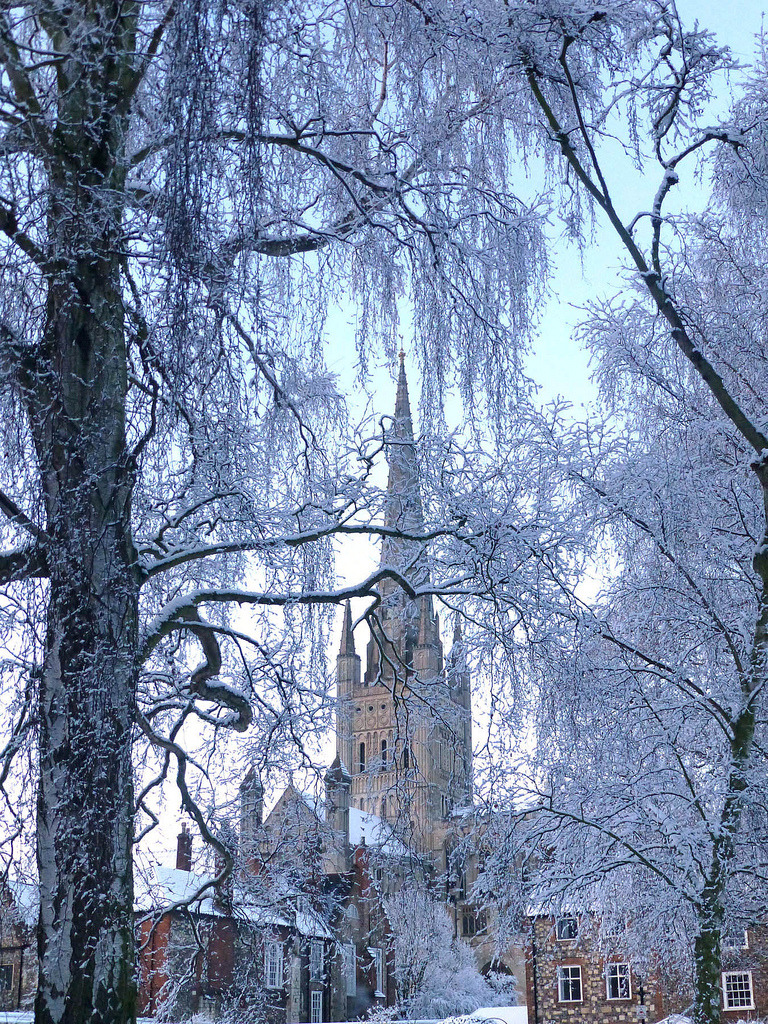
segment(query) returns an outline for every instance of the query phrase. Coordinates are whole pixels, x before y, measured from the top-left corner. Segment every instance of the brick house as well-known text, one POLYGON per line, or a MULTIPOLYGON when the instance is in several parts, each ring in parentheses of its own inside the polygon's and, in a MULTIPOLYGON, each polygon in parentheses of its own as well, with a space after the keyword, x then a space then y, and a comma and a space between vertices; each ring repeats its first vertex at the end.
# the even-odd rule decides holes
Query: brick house
POLYGON ((139 1015, 152 1016, 169 1007, 174 1017, 185 1019, 196 1012, 213 1018, 227 1005, 241 1005, 261 1010, 269 1021, 330 1020, 330 987, 327 983, 332 966, 333 934, 307 900, 298 895, 266 903, 261 892, 240 878, 223 897, 204 889, 208 877, 191 869, 191 835, 184 829, 178 838, 176 868, 155 866, 153 882, 141 894, 137 929, 139 957, 139 1015))
POLYGON ((722 968, 723 1015, 725 1020, 760 1019, 768 1017, 768 924, 757 924, 729 935, 723 941, 721 956, 722 968))
POLYGON ((7 1011, 31 1008, 33 1004, 37 981, 37 966, 35 932, 38 892, 35 884, 9 879, 0 883, 0 1010, 7 1011))
MULTIPOLYGON (((639 1021, 654 1024, 672 1013, 685 1013, 693 999, 689 980, 656 974, 641 975, 633 964, 631 956, 621 953, 621 936, 617 931, 609 935, 594 915, 571 913, 556 918, 546 915, 531 916, 528 921, 528 943, 526 951, 526 999, 529 1024, 632 1024, 639 1021)), ((760 924, 724 941, 722 953, 722 991, 724 1020, 747 1020, 768 1017, 768 926, 760 924)))
MULTIPOLYGON (((386 857, 388 883, 395 876, 398 857, 413 859, 377 817, 344 805, 329 827, 324 820, 324 810, 290 785, 262 824, 260 795, 253 791, 255 780, 250 774, 241 786, 240 871, 225 896, 205 891, 206 875, 193 871, 191 836, 184 826, 178 838, 176 868, 156 866, 152 882, 144 885, 139 901, 139 1014, 152 1017, 169 1008, 175 1017, 184 1019, 196 1013, 216 1017, 225 1005, 241 1005, 259 1011, 274 1024, 354 1019, 395 1000, 394 985, 388 957, 388 926, 381 902, 383 887, 381 856, 386 857), (345 828, 343 836, 332 828, 341 821, 345 828)), ((332 792, 338 781, 332 772, 329 784, 332 792)))

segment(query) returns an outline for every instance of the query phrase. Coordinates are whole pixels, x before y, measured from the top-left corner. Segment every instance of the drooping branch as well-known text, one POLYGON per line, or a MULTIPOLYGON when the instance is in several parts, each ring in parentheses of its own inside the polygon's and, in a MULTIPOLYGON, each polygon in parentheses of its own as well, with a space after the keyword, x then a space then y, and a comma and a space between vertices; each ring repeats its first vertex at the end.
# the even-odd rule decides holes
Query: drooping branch
POLYGON ((481 538, 481 534, 461 533, 456 528, 446 527, 415 533, 379 525, 361 525, 334 522, 325 527, 271 538, 267 537, 186 547, 178 551, 169 550, 163 556, 152 562, 147 561, 150 551, 146 549, 142 552, 141 572, 144 580, 186 563, 220 555, 273 550, 280 548, 296 548, 335 536, 360 536, 374 539, 391 538, 425 545, 434 540, 444 537, 450 537, 476 544, 481 538))
POLYGON ((215 629, 201 619, 198 608, 194 607, 185 611, 178 622, 178 629, 187 629, 195 635, 202 647, 207 661, 192 672, 190 680, 190 688, 191 692, 220 706, 226 706, 233 712, 233 716, 227 720, 217 722, 221 726, 226 726, 240 732, 246 731, 252 720, 252 710, 248 701, 244 696, 223 683, 217 684, 210 682, 219 674, 221 667, 221 653, 215 629))
MULTIPOLYGON (((708 388, 728 418, 755 451, 761 453, 768 448, 768 436, 754 424, 730 392, 723 379, 712 364, 696 345, 690 336, 678 305, 666 287, 662 275, 650 265, 616 210, 609 195, 595 182, 579 157, 570 139, 570 134, 563 126, 541 88, 540 73, 528 63, 526 77, 534 99, 544 115, 547 125, 565 160, 597 204, 604 212, 630 257, 655 305, 670 326, 672 339, 708 388)), ((574 94, 572 101, 577 112, 577 118, 584 125, 579 109, 578 96, 574 94)), ((585 125, 582 136, 586 146, 594 154, 585 125)), ((709 136, 713 139, 721 138, 720 134, 715 132, 709 136)), ((664 179, 672 183, 667 170, 664 179)), ((653 212, 657 219, 660 215, 659 208, 653 212)), ((606 180, 600 171, 599 180, 606 180)), ((597 164, 597 156, 592 157, 597 164)))
POLYGON ((206 844, 214 848, 221 858, 222 868, 214 877, 204 880, 198 888, 188 896, 162 908, 162 914, 192 906, 211 890, 219 889, 231 874, 234 864, 231 852, 210 828, 202 811, 190 793, 186 778, 186 770, 190 759, 188 754, 174 739, 165 737, 156 732, 141 712, 137 708, 137 719, 139 726, 152 745, 165 751, 175 758, 177 767, 175 780, 181 799, 182 807, 195 822, 206 844))
POLYGON ((218 589, 214 590, 196 590, 180 596, 165 607, 147 628, 139 657, 140 663, 145 663, 163 638, 183 625, 186 617, 194 613, 202 604, 229 604, 252 605, 264 607, 282 607, 320 605, 339 605, 351 598, 369 598, 379 601, 379 594, 376 588, 383 580, 390 580, 398 584, 409 598, 415 599, 422 594, 439 593, 439 588, 429 587, 415 588, 405 576, 392 567, 384 567, 369 576, 359 585, 336 590, 279 592, 218 589))

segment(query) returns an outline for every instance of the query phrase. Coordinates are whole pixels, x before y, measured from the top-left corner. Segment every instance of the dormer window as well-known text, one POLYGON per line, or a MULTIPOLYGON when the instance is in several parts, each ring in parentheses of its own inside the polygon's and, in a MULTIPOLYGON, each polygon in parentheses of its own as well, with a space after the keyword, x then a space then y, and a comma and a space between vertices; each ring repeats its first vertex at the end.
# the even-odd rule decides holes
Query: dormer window
POLYGON ((558 918, 556 924, 556 933, 557 941, 568 941, 576 939, 578 930, 578 925, 575 917, 569 915, 558 918))

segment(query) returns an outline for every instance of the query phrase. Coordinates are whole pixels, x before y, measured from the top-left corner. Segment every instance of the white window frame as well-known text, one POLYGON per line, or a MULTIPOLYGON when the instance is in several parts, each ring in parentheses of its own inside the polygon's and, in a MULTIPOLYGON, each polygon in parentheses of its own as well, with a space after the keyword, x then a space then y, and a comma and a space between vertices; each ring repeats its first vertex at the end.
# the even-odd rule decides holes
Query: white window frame
POLYGON ((375 977, 375 987, 374 996, 377 998, 385 998, 384 983, 384 964, 383 949, 376 947, 368 947, 368 952, 372 958, 375 977))
POLYGON ((578 921, 575 915, 562 915, 556 919, 555 927, 556 933, 556 941, 563 942, 570 942, 575 940, 578 934, 578 921), (565 923, 568 923, 568 931, 570 931, 570 925, 573 924, 573 935, 564 935, 560 933, 565 930, 565 923))
POLYGON ((741 932, 741 930, 731 933, 723 934, 721 940, 722 950, 727 951, 745 950, 749 949, 748 931, 746 929, 741 932))
POLYGON ((342 957, 343 971, 345 983, 345 989, 347 997, 355 997, 357 993, 356 950, 354 944, 348 943, 342 944, 342 957))
POLYGON ((310 980, 316 982, 321 982, 323 979, 324 963, 324 944, 322 940, 313 939, 310 943, 310 954, 309 958, 310 980))
POLYGON ((723 1010, 746 1010, 755 1008, 754 997, 754 989, 752 975, 752 971, 726 971, 722 973, 722 984, 723 1006, 723 1010), (749 994, 749 1003, 741 1002, 732 1002, 729 996, 728 979, 736 978, 747 979, 749 994))
POLYGON ((623 962, 610 962, 605 965, 606 995, 607 1000, 612 1001, 625 1001, 632 999, 631 972, 630 964, 623 962), (622 980, 626 980, 626 995, 611 995, 611 981, 615 982, 617 991, 621 993, 621 984, 622 980))
POLYGON ((264 970, 265 982, 265 987, 269 989, 281 989, 284 984, 284 952, 283 943, 278 940, 266 940, 265 945, 265 966, 264 970))
POLYGON ((562 965, 557 967, 558 987, 558 1001, 561 1003, 579 1003, 583 1002, 583 989, 581 965, 562 965), (579 998, 566 998, 564 994, 566 983, 570 987, 574 981, 578 981, 579 991, 579 998))
POLYGON ((323 1018, 323 990, 312 990, 310 993, 310 1020, 311 1024, 322 1024, 323 1018))

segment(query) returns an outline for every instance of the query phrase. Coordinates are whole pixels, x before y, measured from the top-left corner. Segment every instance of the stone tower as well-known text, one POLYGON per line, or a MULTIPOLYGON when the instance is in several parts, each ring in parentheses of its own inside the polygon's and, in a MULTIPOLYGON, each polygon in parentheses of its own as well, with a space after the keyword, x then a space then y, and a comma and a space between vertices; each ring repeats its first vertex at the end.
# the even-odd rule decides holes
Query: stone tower
MULTIPOLYGON (((387 578, 380 584, 381 602, 367 647, 365 674, 355 647, 351 606, 345 606, 341 642, 337 663, 338 707, 336 727, 338 762, 351 776, 350 805, 385 818, 421 849, 428 850, 440 841, 437 826, 454 808, 471 802, 472 776, 470 683, 458 621, 450 654, 446 660, 432 597, 407 598, 396 580, 387 578)), ((428 586, 430 577, 425 546, 407 537, 422 533, 425 524, 403 352, 401 356, 394 416, 387 437, 388 476, 380 566, 394 571, 416 589, 428 586)))

